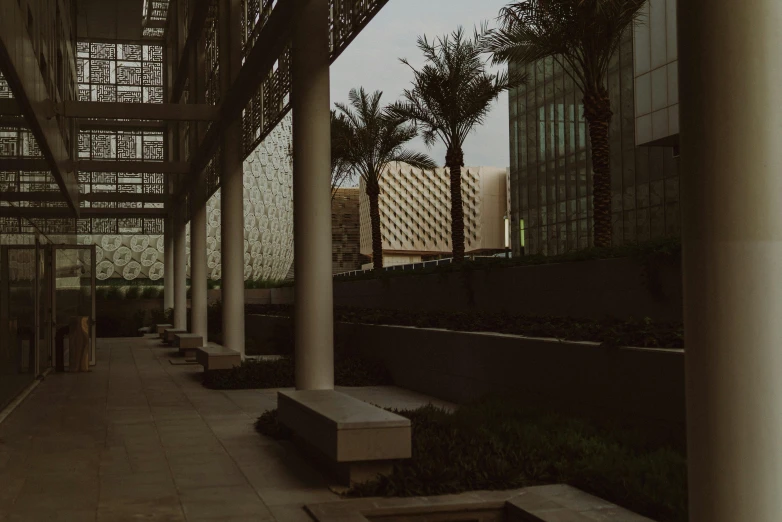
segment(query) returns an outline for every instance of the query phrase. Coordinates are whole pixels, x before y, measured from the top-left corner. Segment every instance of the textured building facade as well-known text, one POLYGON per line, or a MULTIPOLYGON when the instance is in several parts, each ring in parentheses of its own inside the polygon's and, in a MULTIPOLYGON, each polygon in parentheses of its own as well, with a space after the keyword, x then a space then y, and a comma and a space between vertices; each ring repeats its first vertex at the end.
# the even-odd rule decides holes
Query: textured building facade
POLYGON ((360 215, 359 206, 360 196, 358 188, 340 188, 335 191, 332 200, 332 233, 333 251, 332 255, 333 273, 337 274, 359 269, 361 265, 360 238, 360 215))
MULTIPOLYGON (((451 241, 450 193, 449 170, 442 168, 427 172, 404 164, 391 164, 380 180, 380 207, 382 239, 385 265, 420 262, 423 256, 444 255, 452 252, 451 241)), ((464 167, 462 174, 462 190, 465 232, 465 253, 478 253, 499 251, 505 248, 504 222, 507 197, 506 169, 489 167, 464 167)), ((371 227, 368 196, 362 181, 360 201, 361 231, 361 253, 366 256, 372 256, 371 227)))
MULTIPOLYGON (((244 189, 245 243, 244 254, 245 280, 274 281, 285 279, 293 260, 292 166, 290 161, 291 119, 288 115, 244 161, 244 189)), ((160 280, 164 275, 163 265, 164 241, 162 235, 108 235, 104 236, 85 236, 78 238, 81 244, 95 244, 97 255, 97 278, 102 281, 111 278, 160 280)), ((219 189, 207 202, 207 263, 209 279, 221 280, 221 197, 219 189)), ((189 227, 188 223, 188 274, 190 270, 189 241, 189 227)))
MULTIPOLYGON (((593 246, 592 213, 592 168, 587 124, 583 115, 582 95, 560 65, 550 58, 520 68, 529 75, 528 84, 514 89, 510 92, 511 197, 511 239, 514 255, 527 254, 555 255, 593 246)), ((611 63, 608 78, 608 89, 614 115, 610 130, 612 181, 613 240, 616 245, 680 233, 678 161, 672 147, 636 146, 635 81, 633 31, 628 31, 611 63)))

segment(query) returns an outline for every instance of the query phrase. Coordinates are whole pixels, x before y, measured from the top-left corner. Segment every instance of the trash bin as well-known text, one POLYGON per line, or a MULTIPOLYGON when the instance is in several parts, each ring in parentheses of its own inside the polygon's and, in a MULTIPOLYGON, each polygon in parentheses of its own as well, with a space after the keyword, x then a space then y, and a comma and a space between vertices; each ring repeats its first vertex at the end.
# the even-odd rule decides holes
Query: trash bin
POLYGON ((69 323, 69 360, 71 372, 85 372, 89 371, 90 350, 89 317, 71 317, 69 323))

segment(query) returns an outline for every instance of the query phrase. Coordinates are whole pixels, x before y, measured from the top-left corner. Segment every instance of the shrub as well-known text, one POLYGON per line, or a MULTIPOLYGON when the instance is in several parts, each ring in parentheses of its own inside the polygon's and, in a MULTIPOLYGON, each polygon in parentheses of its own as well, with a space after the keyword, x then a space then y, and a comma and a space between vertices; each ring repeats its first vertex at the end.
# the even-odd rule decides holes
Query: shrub
MULTIPOLYGON (((476 490, 504 490, 543 484, 566 483, 661 522, 685 522, 687 518, 687 485, 686 462, 683 454, 666 447, 656 447, 638 442, 642 436, 601 430, 581 420, 525 411, 498 401, 489 401, 463 407, 452 413, 430 406, 414 410, 394 412, 412 419, 413 459, 396 462, 391 475, 353 488, 347 496, 430 496, 476 490)), ((260 434, 277 438, 287 438, 291 435, 277 423, 276 412, 268 412, 255 423, 260 434)))
POLYGON ((123 298, 123 292, 121 288, 116 286, 112 286, 107 289, 106 298, 108 300, 118 300, 123 298))
POLYGON ((125 294, 125 298, 128 299, 138 299, 141 295, 141 291, 139 287, 137 286, 132 286, 128 288, 127 287, 125 294))
POLYGON ((103 286, 100 286, 96 288, 96 300, 106 300, 108 296, 108 288, 103 286))
POLYGON ((141 293, 141 298, 146 299, 156 299, 159 295, 159 289, 156 287, 146 286, 148 287, 144 287, 141 293))
POLYGON ((291 438, 292 434, 288 428, 278 422, 278 410, 274 409, 266 412, 258 418, 255 424, 255 429, 261 434, 269 437, 275 440, 286 440, 291 438))

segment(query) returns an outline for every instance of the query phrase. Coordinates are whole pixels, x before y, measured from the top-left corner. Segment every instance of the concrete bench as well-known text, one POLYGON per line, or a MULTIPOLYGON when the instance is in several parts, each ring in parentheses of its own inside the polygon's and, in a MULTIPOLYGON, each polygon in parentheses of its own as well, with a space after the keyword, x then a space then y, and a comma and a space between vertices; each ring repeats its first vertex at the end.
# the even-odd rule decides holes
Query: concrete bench
POLYGON ((173 344, 175 340, 175 335, 180 334, 189 333, 184 329, 172 328, 165 329, 163 340, 169 344, 173 344))
POLYGON ((221 370, 231 369, 237 366, 241 365, 241 355, 235 351, 213 343, 209 343, 205 346, 200 347, 195 350, 197 362, 204 367, 204 371, 221 370))
POLYGON ((201 335, 189 333, 181 333, 179 334, 175 334, 175 340, 174 345, 179 348, 179 353, 187 356, 195 354, 195 350, 203 346, 204 342, 203 338, 201 335))
POLYGON ((347 484, 361 483, 374 479, 379 475, 389 475, 393 470, 393 460, 411 458, 412 448, 410 420, 334 390, 314 390, 310 391, 282 391, 278 393, 278 412, 279 422, 291 430, 297 443, 315 459, 330 470, 338 479, 347 484))
POLYGON ((162 340, 165 338, 165 331, 170 328, 174 328, 172 324, 159 324, 155 326, 155 330, 162 340))

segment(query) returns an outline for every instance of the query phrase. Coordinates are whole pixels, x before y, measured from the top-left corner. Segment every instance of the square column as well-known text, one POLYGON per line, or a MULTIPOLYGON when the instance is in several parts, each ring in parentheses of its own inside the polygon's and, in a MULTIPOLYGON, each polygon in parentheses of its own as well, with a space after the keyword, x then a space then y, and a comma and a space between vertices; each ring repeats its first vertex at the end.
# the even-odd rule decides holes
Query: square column
MULTIPOLYGON (((244 266, 244 196, 241 121, 238 117, 234 121, 227 123, 223 141, 221 176, 221 238, 222 290, 222 344, 224 348, 238 352, 243 360, 245 356, 244 266)), ((241 67, 240 12, 242 8, 240 0, 220 0, 219 7, 220 28, 219 33, 221 96, 228 96, 232 82, 241 67)))
POLYGON ((190 229, 191 238, 190 251, 191 273, 191 333, 201 336, 204 346, 207 342, 208 331, 207 312, 208 300, 207 291, 207 213, 203 177, 201 175, 196 188, 191 196, 192 207, 190 229))
POLYGON ((683 236, 683 263, 690 520, 694 522, 782 521, 782 377, 782 275, 782 148, 779 143, 782 124, 782 4, 779 0, 690 0, 678 2, 683 236))
POLYGON ((334 388, 333 331, 333 304, 331 190, 330 179, 331 161, 329 46, 329 0, 300 0, 297 5, 297 15, 292 41, 293 182, 294 208, 295 293, 295 349, 296 387, 300 390, 327 390, 334 388))
POLYGON ((186 277, 187 264, 186 241, 187 236, 185 218, 183 209, 180 202, 175 208, 174 217, 174 246, 173 251, 174 263, 174 328, 182 330, 187 330, 187 300, 186 277))
POLYGON ((164 302, 163 306, 164 310, 174 309, 174 221, 173 212, 170 210, 164 221, 164 270, 163 274, 164 292, 164 302))

